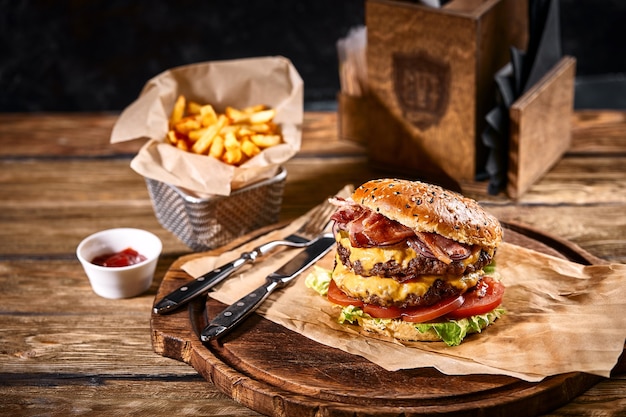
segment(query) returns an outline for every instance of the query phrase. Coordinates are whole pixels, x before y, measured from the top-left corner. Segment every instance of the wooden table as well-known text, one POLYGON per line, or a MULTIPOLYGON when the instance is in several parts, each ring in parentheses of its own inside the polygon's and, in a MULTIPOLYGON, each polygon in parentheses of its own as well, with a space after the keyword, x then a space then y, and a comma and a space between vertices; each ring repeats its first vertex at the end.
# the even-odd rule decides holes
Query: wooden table
MULTIPOLYGON (((0 415, 220 415, 259 415, 228 398, 186 364, 160 356, 151 349, 150 314, 157 288, 172 262, 191 251, 159 225, 154 215, 143 179, 129 168, 129 161, 143 142, 138 141, 111 146, 107 139, 118 114, 0 114, 0 293, 3 298, 0 308, 0 415), (101 229, 130 226, 151 230, 163 240, 164 248, 151 289, 139 297, 123 300, 107 300, 94 295, 74 252, 81 238, 101 229)), ((517 201, 484 194, 485 184, 463 183, 463 192, 479 201, 502 220, 520 222, 570 241, 597 257, 611 262, 626 263, 626 113, 608 112, 579 112, 573 116, 573 145, 563 160, 517 201)), ((337 140, 335 113, 306 113, 302 151, 286 165, 288 176, 280 220, 288 220, 298 216, 347 183, 358 184, 370 178, 385 175, 369 167, 365 151, 356 144, 337 140)), ((550 416, 622 416, 626 414, 626 369, 616 369, 613 378, 604 380, 568 404, 551 412, 550 416)))

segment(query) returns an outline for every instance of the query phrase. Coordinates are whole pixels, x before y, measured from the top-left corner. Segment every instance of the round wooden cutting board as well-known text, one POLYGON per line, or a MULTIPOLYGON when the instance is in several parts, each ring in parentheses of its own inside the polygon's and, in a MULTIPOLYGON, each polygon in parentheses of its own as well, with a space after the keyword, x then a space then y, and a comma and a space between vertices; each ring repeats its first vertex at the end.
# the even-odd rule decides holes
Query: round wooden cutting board
MULTIPOLYGON (((322 345, 254 314, 238 327, 221 339, 206 346, 200 342, 198 335, 207 322, 225 307, 222 303, 203 297, 179 311, 163 316, 153 313, 151 320, 153 348, 158 354, 189 363, 208 381, 240 403, 260 413, 272 416, 432 416, 533 416, 545 413, 566 403, 595 384, 601 378, 581 373, 571 373, 547 378, 538 383, 525 382, 512 377, 488 375, 448 376, 432 368, 424 368, 389 372, 361 357, 322 345)), ((592 264, 602 262, 573 244, 518 224, 502 224, 505 228, 505 241, 584 264, 592 264)), ((207 253, 186 256, 176 261, 167 272, 156 296, 156 301, 192 278, 179 268, 189 260, 207 253)), ((223 250, 212 251, 216 255, 223 250)))

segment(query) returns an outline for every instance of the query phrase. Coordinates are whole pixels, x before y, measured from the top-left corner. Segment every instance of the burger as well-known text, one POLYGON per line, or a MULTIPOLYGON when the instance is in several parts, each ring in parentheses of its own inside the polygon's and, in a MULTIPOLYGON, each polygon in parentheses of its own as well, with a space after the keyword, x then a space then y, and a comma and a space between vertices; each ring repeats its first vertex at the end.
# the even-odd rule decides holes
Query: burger
POLYGON ((495 270, 494 256, 502 238, 502 229, 498 220, 483 210, 476 201, 433 184, 397 179, 380 179, 367 182, 356 189, 350 198, 344 199, 337 197, 330 199, 338 206, 332 217, 337 250, 333 269, 326 274, 316 273, 306 284, 325 293, 330 302, 339 306, 338 320, 342 323, 348 322, 360 326, 364 331, 403 341, 442 341, 451 346, 458 345, 468 334, 481 332, 505 312, 501 307, 504 289, 495 270))

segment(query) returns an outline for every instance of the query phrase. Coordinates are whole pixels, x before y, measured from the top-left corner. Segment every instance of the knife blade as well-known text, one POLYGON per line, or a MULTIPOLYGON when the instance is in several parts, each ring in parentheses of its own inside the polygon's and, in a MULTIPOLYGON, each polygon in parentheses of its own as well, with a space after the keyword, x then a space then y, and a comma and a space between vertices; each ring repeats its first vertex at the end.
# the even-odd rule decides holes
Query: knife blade
POLYGON ((329 251, 335 242, 334 238, 331 233, 327 233, 317 238, 314 243, 305 249, 277 270, 266 277, 266 282, 255 290, 246 295, 219 313, 201 332, 200 339, 205 342, 218 338, 234 328, 263 303, 275 290, 286 286, 303 271, 312 265, 329 251))

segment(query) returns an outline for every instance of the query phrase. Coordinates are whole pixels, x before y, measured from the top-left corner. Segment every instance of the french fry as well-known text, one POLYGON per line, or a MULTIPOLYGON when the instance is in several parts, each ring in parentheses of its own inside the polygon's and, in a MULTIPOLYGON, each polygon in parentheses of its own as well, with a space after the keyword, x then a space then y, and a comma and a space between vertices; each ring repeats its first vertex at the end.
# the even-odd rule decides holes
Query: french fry
POLYGON ((276 131, 276 126, 270 123, 257 123, 259 124, 255 124, 247 125, 246 127, 255 133, 271 133, 275 131, 276 131))
POLYGON ((185 109, 186 104, 186 100, 183 95, 179 95, 175 103, 174 108, 171 114, 170 119, 170 126, 172 126, 180 121, 183 117, 185 109))
POLYGON ((187 113, 190 115, 197 115, 201 113, 201 111, 202 105, 194 101, 189 101, 187 105, 187 113))
POLYGON ((208 128, 201 128, 197 130, 190 131, 187 136, 191 142, 195 142, 199 139, 207 132, 208 128))
POLYGON ((276 114, 276 110, 274 109, 270 109, 266 110, 263 110, 258 112, 252 113, 248 116, 249 118, 248 120, 253 124, 267 123, 272 120, 275 116, 276 114))
POLYGON ((192 147, 192 152, 199 154, 205 154, 210 147, 212 147, 212 143, 222 128, 229 121, 225 116, 221 115, 218 119, 216 123, 208 127, 206 132, 196 141, 192 147))
POLYGON ((212 105, 195 102, 180 95, 177 99, 170 116, 169 125, 166 141, 180 149, 186 151, 210 156, 228 164, 238 166, 257 155, 269 147, 275 146, 283 141, 279 126, 272 121, 276 114, 276 110, 262 104, 245 107, 240 109, 230 106, 226 107, 223 114, 217 113, 212 105))
POLYGON ((189 146, 185 140, 183 139, 177 140, 176 147, 184 151, 189 151, 189 146))
POLYGON ((225 113, 227 117, 233 121, 233 123, 240 123, 248 117, 248 115, 241 111, 237 109, 230 106, 226 106, 225 113))
POLYGON ((251 158, 255 156, 261 152, 261 149, 256 145, 250 140, 250 139, 246 138, 242 141, 241 148, 242 152, 249 158, 251 158))
POLYGON ((262 104, 261 104, 258 105, 250 106, 243 109, 242 110, 243 113, 255 113, 267 109, 267 106, 262 104))
POLYGON ((176 145, 178 140, 176 136, 176 132, 173 131, 173 130, 169 130, 167 134, 167 139, 170 144, 175 145, 176 145))
POLYGON ((174 123, 174 130, 182 134, 186 135, 190 132, 201 128, 200 122, 193 118, 189 117, 184 117, 178 122, 174 123))
POLYGON ((212 105, 206 105, 201 107, 199 113, 201 117, 201 122, 202 126, 207 127, 217 122, 218 117, 212 105))
POLYGON ((224 141, 222 136, 218 135, 217 134, 212 142, 209 151, 209 155, 214 157, 215 158, 220 159, 223 153, 224 149, 224 141))
POLYGON ((281 138, 279 135, 265 135, 257 134, 250 136, 250 140, 256 145, 261 148, 266 148, 280 144, 281 138))
POLYGON ((228 132, 224 137, 224 148, 225 150, 222 159, 225 162, 232 165, 236 165, 240 163, 243 155, 241 149, 241 145, 234 133, 228 132))

